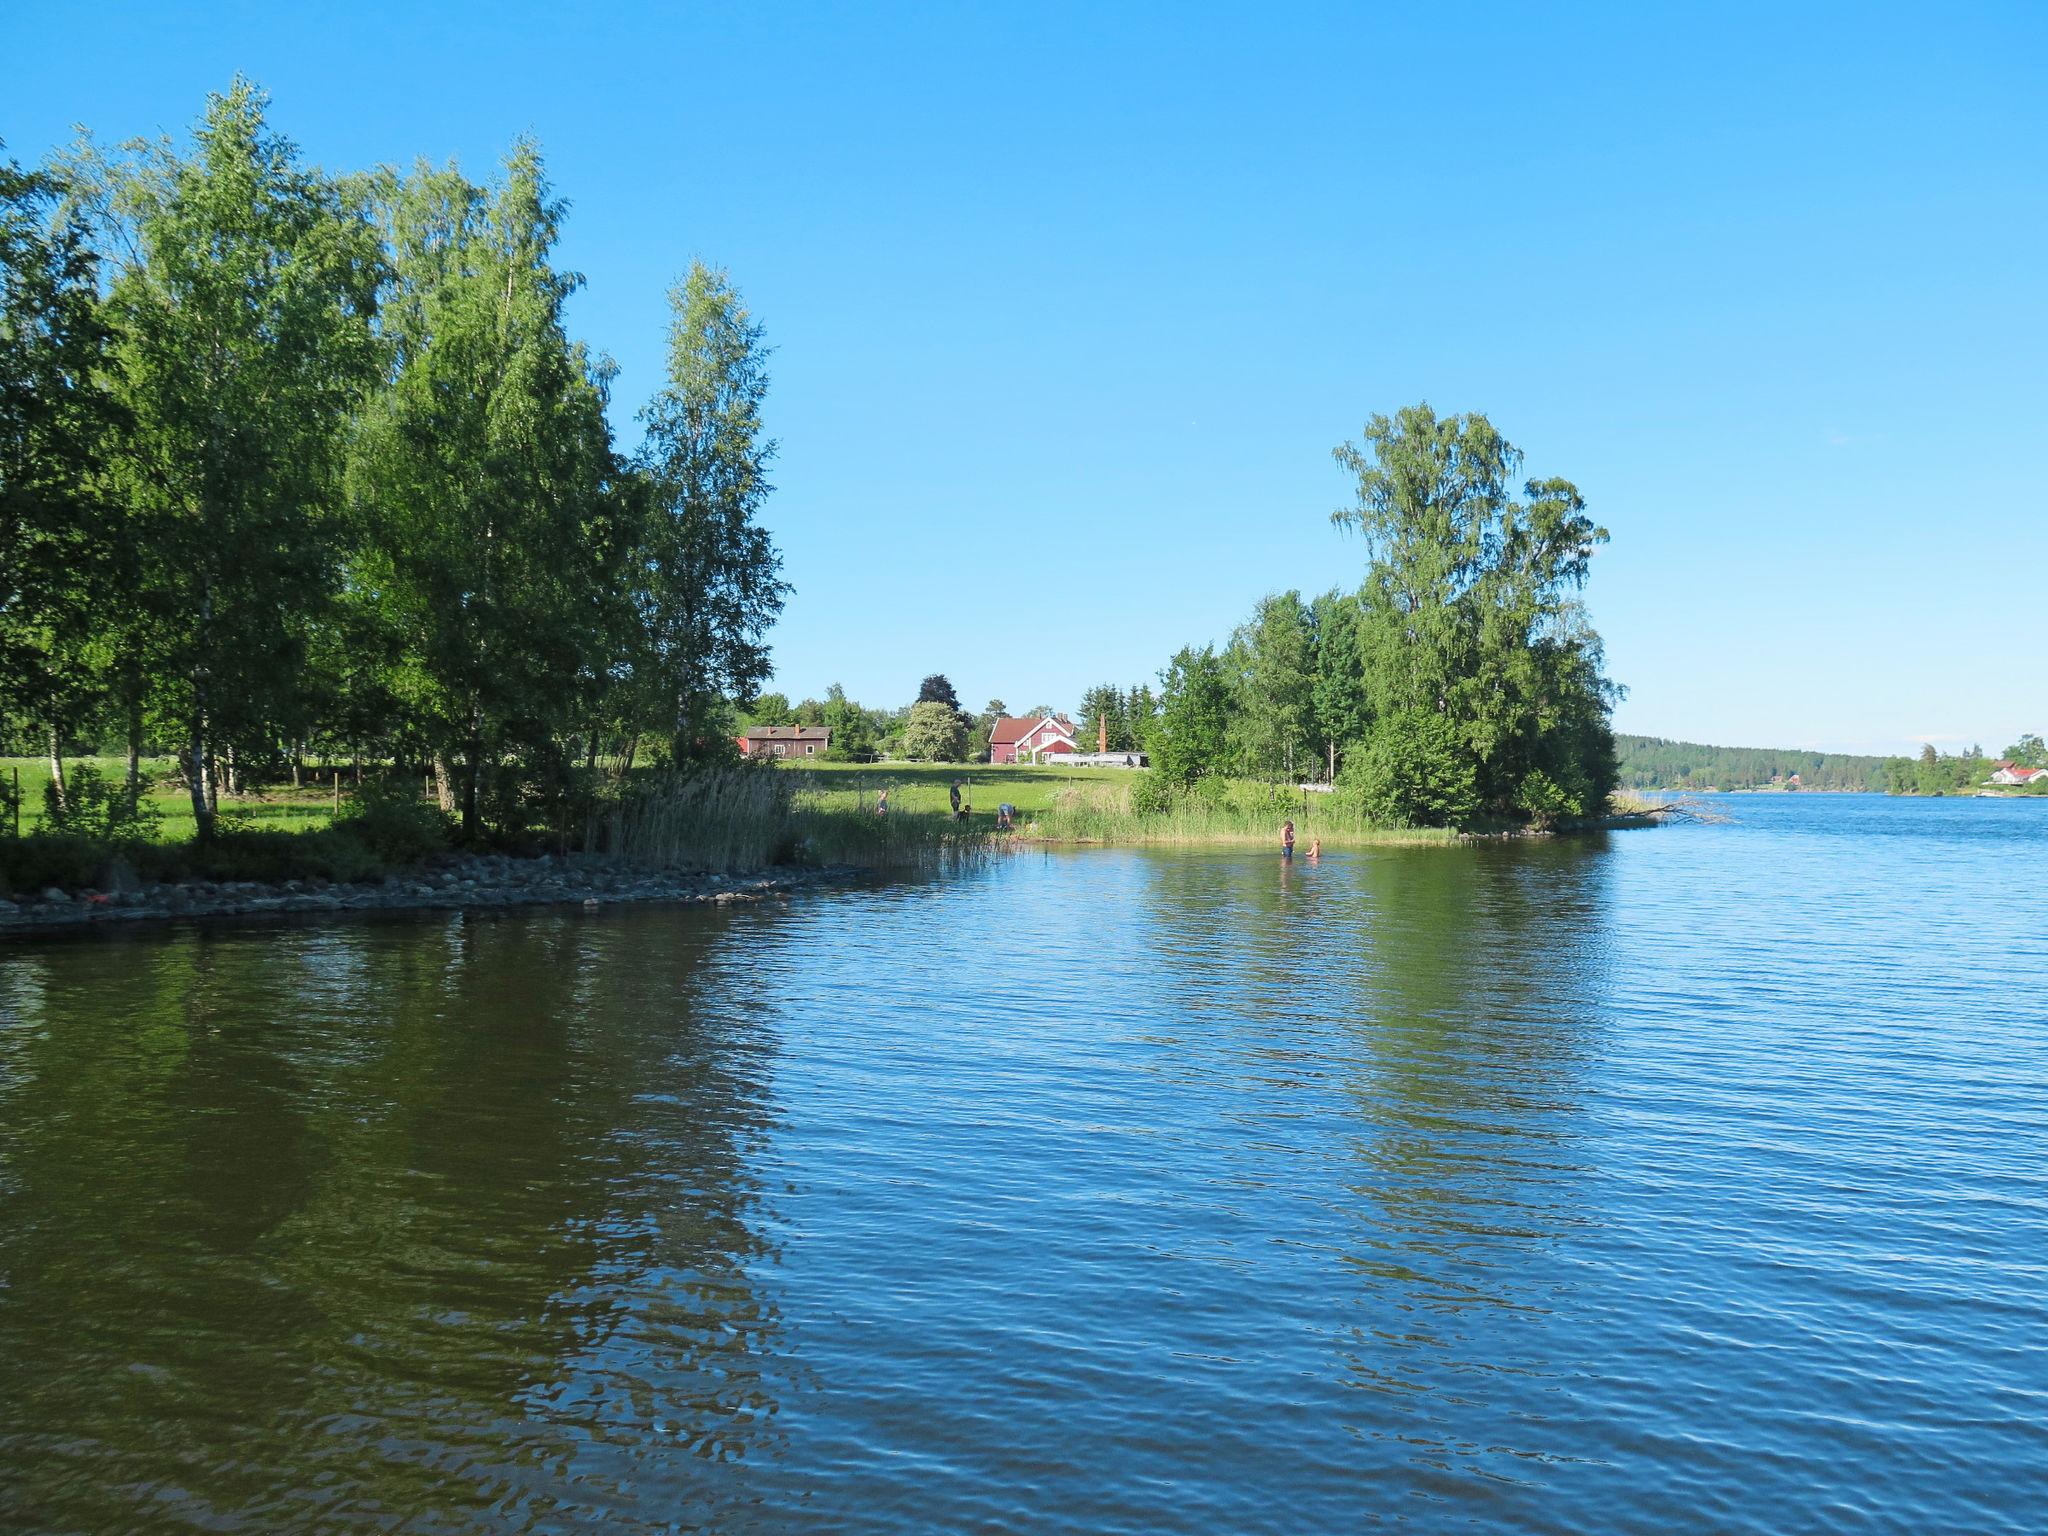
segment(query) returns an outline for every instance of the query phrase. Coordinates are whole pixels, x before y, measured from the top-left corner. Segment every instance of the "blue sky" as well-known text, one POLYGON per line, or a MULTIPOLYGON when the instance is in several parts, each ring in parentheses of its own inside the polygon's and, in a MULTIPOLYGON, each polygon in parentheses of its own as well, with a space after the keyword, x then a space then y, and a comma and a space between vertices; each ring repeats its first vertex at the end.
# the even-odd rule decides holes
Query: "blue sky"
POLYGON ((942 669, 967 701, 1072 706, 1090 682, 1148 678, 1180 643, 1222 638, 1265 591, 1355 584, 1363 555, 1326 517, 1348 494, 1328 451, 1373 413, 1425 398, 1440 410, 1483 410, 1526 451, 1528 472, 1572 477, 1613 535, 1587 594, 1626 698, 1619 728, 1733 744, 1895 750, 2048 731, 2048 287, 2048 6, 1860 6, 1136 7, 10 5, 0 16, 0 138, 32 161, 86 123, 105 138, 183 129, 238 69, 272 91, 274 121, 328 167, 450 158, 483 175, 518 133, 537 135, 570 212, 561 258, 589 278, 572 314, 579 334, 617 359, 620 432, 659 376, 664 287, 696 256, 729 266, 777 346, 770 423, 782 446, 769 518, 797 593, 775 633, 779 687, 798 697, 838 680, 867 703, 901 702, 942 669))

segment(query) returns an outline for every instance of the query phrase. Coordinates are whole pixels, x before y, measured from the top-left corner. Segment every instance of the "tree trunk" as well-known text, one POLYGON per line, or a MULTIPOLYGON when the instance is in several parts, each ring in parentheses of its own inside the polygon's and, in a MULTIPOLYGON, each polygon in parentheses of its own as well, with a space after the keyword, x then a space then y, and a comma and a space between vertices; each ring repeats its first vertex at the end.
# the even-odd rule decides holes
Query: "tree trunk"
POLYGON ((138 807, 141 788, 142 707, 140 681, 131 677, 128 695, 126 789, 129 810, 132 814, 138 807))
POLYGON ((303 783, 303 742, 295 740, 292 744, 291 759, 292 782, 294 789, 301 788, 303 783))
POLYGON ((232 798, 239 798, 242 793, 242 779, 234 744, 230 742, 225 751, 223 758, 224 767, 223 778, 226 791, 232 798))
POLYGON ((622 781, 629 775, 636 755, 639 736, 637 732, 629 737, 626 751, 623 758, 619 776, 622 781))
POLYGON ((61 813, 66 807, 66 788, 58 727, 53 723, 48 726, 48 753, 51 772, 51 783, 55 806, 61 813))
POLYGON ((204 716, 205 689, 203 682, 194 679, 194 703, 189 722, 188 743, 189 768, 188 782, 195 820, 197 837, 202 841, 209 839, 213 831, 214 805, 211 780, 211 766, 207 758, 204 716))
POLYGON ((599 735, 595 728, 589 734, 586 751, 585 772, 594 772, 598 755, 599 735))
POLYGON ((455 794, 452 769, 444 750, 436 749, 432 758, 434 794, 437 806, 444 815, 451 814, 455 811, 455 794))
POLYGON ((475 839, 480 827, 480 783, 483 770, 483 744, 478 736, 472 735, 466 745, 466 767, 462 811, 462 830, 465 840, 475 839))

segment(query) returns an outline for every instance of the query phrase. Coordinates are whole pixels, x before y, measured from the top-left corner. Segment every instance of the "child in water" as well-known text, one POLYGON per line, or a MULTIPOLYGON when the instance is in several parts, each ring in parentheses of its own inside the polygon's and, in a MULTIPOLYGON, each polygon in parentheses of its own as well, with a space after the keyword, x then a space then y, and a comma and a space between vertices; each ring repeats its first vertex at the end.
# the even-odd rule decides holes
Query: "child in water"
POLYGON ((1319 860, 1320 842, 1319 837, 1312 840, 1307 852, 1308 861, 1315 862, 1319 860))

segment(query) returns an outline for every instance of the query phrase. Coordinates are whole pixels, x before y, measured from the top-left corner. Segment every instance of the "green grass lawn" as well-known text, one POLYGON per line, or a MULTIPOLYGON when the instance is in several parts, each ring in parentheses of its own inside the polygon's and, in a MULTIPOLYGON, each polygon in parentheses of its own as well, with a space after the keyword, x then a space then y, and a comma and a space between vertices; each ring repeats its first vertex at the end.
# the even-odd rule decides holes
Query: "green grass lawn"
MULTIPOLYGON (((220 800, 222 815, 262 830, 302 831, 326 825, 332 819, 333 793, 331 780, 326 788, 265 787, 262 792, 220 800)), ((37 830, 43 822, 44 791, 51 775, 47 758, 0 757, 0 777, 12 784, 18 772, 21 791, 21 832, 26 835, 37 830)), ((170 789, 159 784, 148 790, 147 799, 159 811, 154 840, 171 844, 192 838, 196 830, 189 794, 182 786, 170 789)), ((65 759, 67 775, 80 764, 96 767, 110 783, 125 781, 126 758, 105 756, 65 759)), ((146 775, 159 779, 175 769, 175 761, 169 758, 145 758, 142 765, 146 775)))

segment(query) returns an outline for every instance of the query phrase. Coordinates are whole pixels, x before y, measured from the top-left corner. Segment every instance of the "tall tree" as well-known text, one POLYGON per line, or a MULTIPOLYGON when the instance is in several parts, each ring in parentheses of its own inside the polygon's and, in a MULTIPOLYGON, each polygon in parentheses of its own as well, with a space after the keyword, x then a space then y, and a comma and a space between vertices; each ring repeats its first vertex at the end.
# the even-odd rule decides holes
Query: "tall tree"
POLYGON ((936 673, 927 676, 922 680, 916 703, 939 702, 960 713, 961 707, 954 687, 944 674, 936 673))
POLYGON ((1295 590, 1262 599, 1249 622, 1235 631, 1227 656, 1238 694, 1231 718, 1231 742, 1242 770, 1261 777, 1293 776, 1308 751, 1313 725, 1316 640, 1313 615, 1295 590))
POLYGON ((127 568, 106 489, 105 461, 117 415, 104 381, 110 338, 98 303, 96 259, 81 218, 56 214, 61 185, 55 177, 0 162, 0 718, 19 713, 42 721, 51 748, 55 791, 63 796, 62 735, 84 712, 99 686, 95 636, 110 603, 128 600, 115 578, 127 568))
POLYGON ((180 725, 199 835, 212 832, 212 746, 258 739, 292 708, 312 621, 334 591, 338 568, 334 522, 344 425, 376 368, 371 323, 382 267, 377 238, 362 200, 349 188, 300 163, 295 145, 267 125, 267 97, 239 78, 226 94, 210 98, 187 159, 161 146, 139 149, 118 172, 113 199, 135 234, 135 258, 113 283, 109 307, 119 334, 117 388, 134 421, 120 463, 133 529, 161 625, 161 708, 180 725))
POLYGON ((1332 517, 1366 536, 1369 558, 1358 631, 1372 716, 1431 714, 1443 718, 1476 759, 1482 806, 1496 811, 1544 816, 1592 811, 1612 786, 1616 770, 1608 716, 1615 693, 1600 673, 1600 644, 1577 601, 1595 549, 1608 535, 1588 518, 1577 488, 1563 479, 1528 480, 1518 500, 1512 483, 1523 456, 1482 415, 1439 417, 1425 404, 1368 420, 1362 443, 1340 445, 1334 455, 1356 478, 1356 502, 1332 517))
POLYGON ((1187 785, 1226 767, 1232 695, 1227 671, 1211 647, 1183 647, 1161 675, 1163 695, 1151 753, 1156 768, 1167 778, 1187 785))
POLYGON ((549 190, 537 149, 521 142, 493 194, 452 172, 421 168, 383 189, 396 275, 384 322, 391 367, 357 434, 349 479, 359 513, 374 531, 352 576, 351 595, 381 611, 400 642, 395 687, 432 750, 445 787, 451 756, 461 760, 460 807, 466 835, 479 831, 487 774, 509 748, 546 758, 572 723, 618 619, 608 615, 621 546, 622 505, 604 412, 607 376, 566 333, 562 310, 581 279, 552 265, 562 209, 549 190))
POLYGON ((654 669, 667 705, 675 762, 691 761, 714 739, 709 723, 727 696, 749 696, 771 670, 765 636, 791 590, 780 578, 780 558, 757 516, 772 488, 766 473, 776 445, 764 437, 761 410, 768 383, 763 334, 724 271, 696 263, 671 296, 667 382, 642 414, 647 434, 639 463, 652 499, 638 559, 646 581, 644 617, 654 669))
POLYGON ((1317 598, 1314 605, 1316 648, 1312 704, 1327 776, 1334 781, 1344 753, 1367 739, 1372 721, 1360 630, 1363 615, 1356 595, 1332 591, 1317 598))

